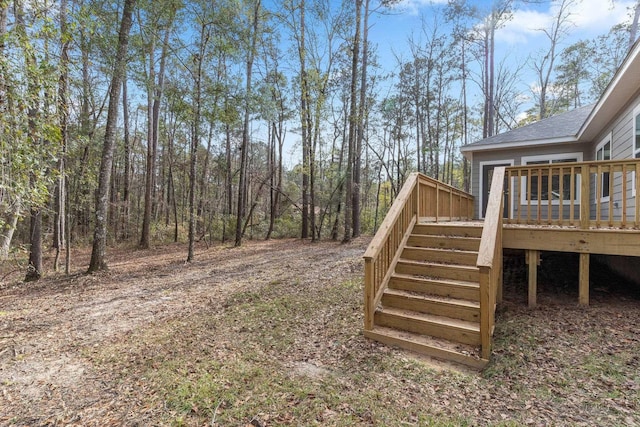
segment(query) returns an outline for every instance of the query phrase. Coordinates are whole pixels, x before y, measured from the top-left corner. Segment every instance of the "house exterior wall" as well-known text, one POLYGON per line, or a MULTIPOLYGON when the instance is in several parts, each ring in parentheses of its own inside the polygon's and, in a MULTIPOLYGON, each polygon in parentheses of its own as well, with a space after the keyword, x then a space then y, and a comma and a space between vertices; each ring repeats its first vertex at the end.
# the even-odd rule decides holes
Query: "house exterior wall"
MULTIPOLYGON (((473 152, 471 161, 472 169, 471 193, 475 196, 475 210, 477 218, 482 218, 482 205, 485 196, 481 190, 490 183, 483 183, 481 165, 489 164, 510 163, 517 166, 523 164, 523 157, 551 158, 559 155, 573 153, 582 153, 582 161, 591 161, 596 160, 596 151, 599 145, 608 137, 611 141, 611 159, 629 159, 639 155, 638 150, 634 150, 634 141, 635 135, 634 128, 636 115, 640 114, 640 88, 632 98, 609 125, 602 129, 598 136, 591 141, 578 143, 572 142, 543 145, 531 147, 503 149, 473 152)), ((600 213, 602 219, 607 221, 609 213, 609 203, 614 203, 613 216, 622 214, 621 210, 623 194, 622 173, 614 173, 612 178, 613 182, 613 192, 608 198, 601 198, 600 213)), ((635 209, 636 200, 633 174, 628 174, 626 183, 627 191, 626 198, 627 214, 631 216, 635 209)), ((593 214, 595 217, 596 191, 593 187, 590 196, 593 214)))
POLYGON ((514 166, 522 165, 523 158, 532 157, 553 157, 571 153, 579 153, 583 156, 583 160, 591 160, 591 143, 573 143, 552 144, 541 146, 502 150, 480 151, 473 153, 472 160, 472 179, 471 192, 475 199, 475 210, 477 218, 482 218, 482 203, 483 199, 482 190, 483 183, 481 177, 481 164, 502 163, 508 163, 512 161, 514 166))
MULTIPOLYGON (((611 159, 616 160, 629 159, 634 158, 634 138, 635 114, 640 114, 640 89, 628 104, 621 111, 610 125, 603 129, 596 139, 591 143, 587 153, 585 153, 585 160, 594 160, 596 156, 596 150, 599 144, 607 138, 611 137, 611 159)), ((609 211, 609 203, 613 203, 614 207, 613 212, 614 216, 622 214, 621 210, 623 197, 626 197, 627 215, 632 215, 635 210, 636 199, 634 185, 634 175, 628 173, 626 187, 627 189, 626 196, 623 196, 623 179, 621 173, 615 173, 613 177, 613 191, 608 200, 603 198, 600 208, 600 215, 603 220, 608 219, 609 211)), ((592 213, 595 209, 596 199, 595 189, 593 189, 590 199, 592 204, 592 213)))

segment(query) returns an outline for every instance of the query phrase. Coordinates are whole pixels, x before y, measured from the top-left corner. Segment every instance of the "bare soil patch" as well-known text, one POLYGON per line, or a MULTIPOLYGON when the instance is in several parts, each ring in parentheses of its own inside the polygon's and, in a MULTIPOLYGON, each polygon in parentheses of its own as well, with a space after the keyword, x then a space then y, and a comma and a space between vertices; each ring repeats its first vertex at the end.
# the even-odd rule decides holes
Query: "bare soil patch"
MULTIPOLYGON (((563 285, 542 284, 538 309, 527 310, 519 261, 511 266, 506 300, 498 315, 493 361, 483 373, 457 370, 362 338, 362 256, 369 239, 363 238, 346 245, 329 242, 314 244, 298 240, 251 242, 236 250, 223 246, 199 247, 195 264, 184 264, 186 249, 181 245, 169 245, 146 251, 115 249, 110 253, 110 272, 97 275, 51 275, 36 284, 21 284, 15 274, 6 276, 0 290, 0 425, 39 426, 264 425, 640 425, 640 302, 614 275, 592 273, 592 306, 585 308, 577 307, 577 293, 560 274, 548 275, 563 285)), ((86 260, 87 252, 73 254, 79 265, 86 260)))

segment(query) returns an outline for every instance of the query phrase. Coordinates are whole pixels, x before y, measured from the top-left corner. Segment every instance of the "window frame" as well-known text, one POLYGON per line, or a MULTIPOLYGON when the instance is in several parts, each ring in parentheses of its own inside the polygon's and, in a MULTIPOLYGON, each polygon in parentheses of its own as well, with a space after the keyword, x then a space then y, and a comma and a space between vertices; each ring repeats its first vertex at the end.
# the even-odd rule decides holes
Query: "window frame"
MULTIPOLYGON (((545 161, 548 164, 553 164, 554 160, 568 160, 570 159, 577 163, 583 162, 583 152, 571 152, 569 153, 562 153, 546 155, 522 156, 520 162, 522 166, 527 166, 534 162, 541 162, 545 161)), ((523 180, 521 184, 520 199, 521 205, 526 205, 530 203, 532 206, 537 205, 541 202, 546 205, 549 201, 548 199, 538 200, 527 200, 527 180, 523 180)), ((575 200, 573 202, 575 203, 580 201, 581 189, 580 175, 577 174, 575 182, 576 189, 574 195, 575 200)), ((558 199, 552 199, 550 204, 555 205, 560 204, 558 199)), ((563 199, 563 205, 569 205, 572 201, 568 199, 563 199)))
MULTIPOLYGON (((613 143, 612 132, 609 132, 600 142, 596 147, 594 157, 596 161, 604 161, 611 160, 612 156, 613 143), (606 152, 604 147, 608 144, 609 146, 609 158, 604 158, 606 152), (598 158, 600 150, 602 153, 602 159, 598 158)), ((604 194, 609 192, 609 187, 611 176, 610 172, 603 172, 601 177, 601 181, 600 186, 601 193, 597 195, 601 202, 609 202, 610 200, 611 194, 604 194)))

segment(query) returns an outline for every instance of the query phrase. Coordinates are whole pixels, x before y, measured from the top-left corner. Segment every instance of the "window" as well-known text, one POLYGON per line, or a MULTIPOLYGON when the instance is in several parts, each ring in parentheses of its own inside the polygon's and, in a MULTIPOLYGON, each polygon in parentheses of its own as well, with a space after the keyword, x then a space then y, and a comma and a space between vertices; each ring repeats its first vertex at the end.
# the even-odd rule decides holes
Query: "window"
MULTIPOLYGON (((596 147, 596 161, 602 161, 611 160, 611 133, 596 147)), ((600 191, 599 198, 600 196, 601 201, 608 201, 610 194, 610 172, 603 172, 601 176, 600 191)))
MULTIPOLYGON (((528 194, 528 184, 527 179, 523 180, 521 194, 522 194, 521 203, 526 205, 530 199, 532 204, 536 204, 540 201, 545 202, 550 200, 554 203, 559 203, 561 192, 563 203, 569 203, 571 198, 571 179, 570 170, 565 168, 561 177, 557 169, 552 171, 551 180, 551 194, 549 194, 549 176, 537 176, 537 171, 533 168, 530 183, 531 194, 528 194), (560 184, 562 178, 562 190, 560 184)), ((548 156, 522 157, 522 165, 542 165, 578 162, 582 161, 582 153, 568 153, 563 154, 548 156)), ((574 179, 573 195, 575 200, 579 200, 579 195, 580 187, 578 171, 577 170, 574 179)))

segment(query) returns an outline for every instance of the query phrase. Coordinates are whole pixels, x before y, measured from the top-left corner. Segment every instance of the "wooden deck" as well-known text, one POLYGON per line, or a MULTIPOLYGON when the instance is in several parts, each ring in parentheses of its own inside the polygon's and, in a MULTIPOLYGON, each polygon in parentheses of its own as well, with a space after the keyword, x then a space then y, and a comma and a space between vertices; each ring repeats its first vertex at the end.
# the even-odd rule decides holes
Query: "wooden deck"
POLYGON ((420 174, 413 174, 403 188, 365 254, 365 335, 376 340, 481 369, 490 359, 496 307, 502 299, 503 249, 523 249, 528 266, 529 306, 536 306, 537 274, 541 251, 579 253, 579 304, 589 305, 589 264, 591 254, 640 256, 640 204, 635 201, 635 189, 640 186, 640 160, 630 161, 543 166, 495 169, 484 221, 473 221, 472 196, 420 174), (588 195, 599 194, 608 182, 608 194, 614 194, 614 181, 621 189, 615 206, 599 199, 592 203, 588 195))

